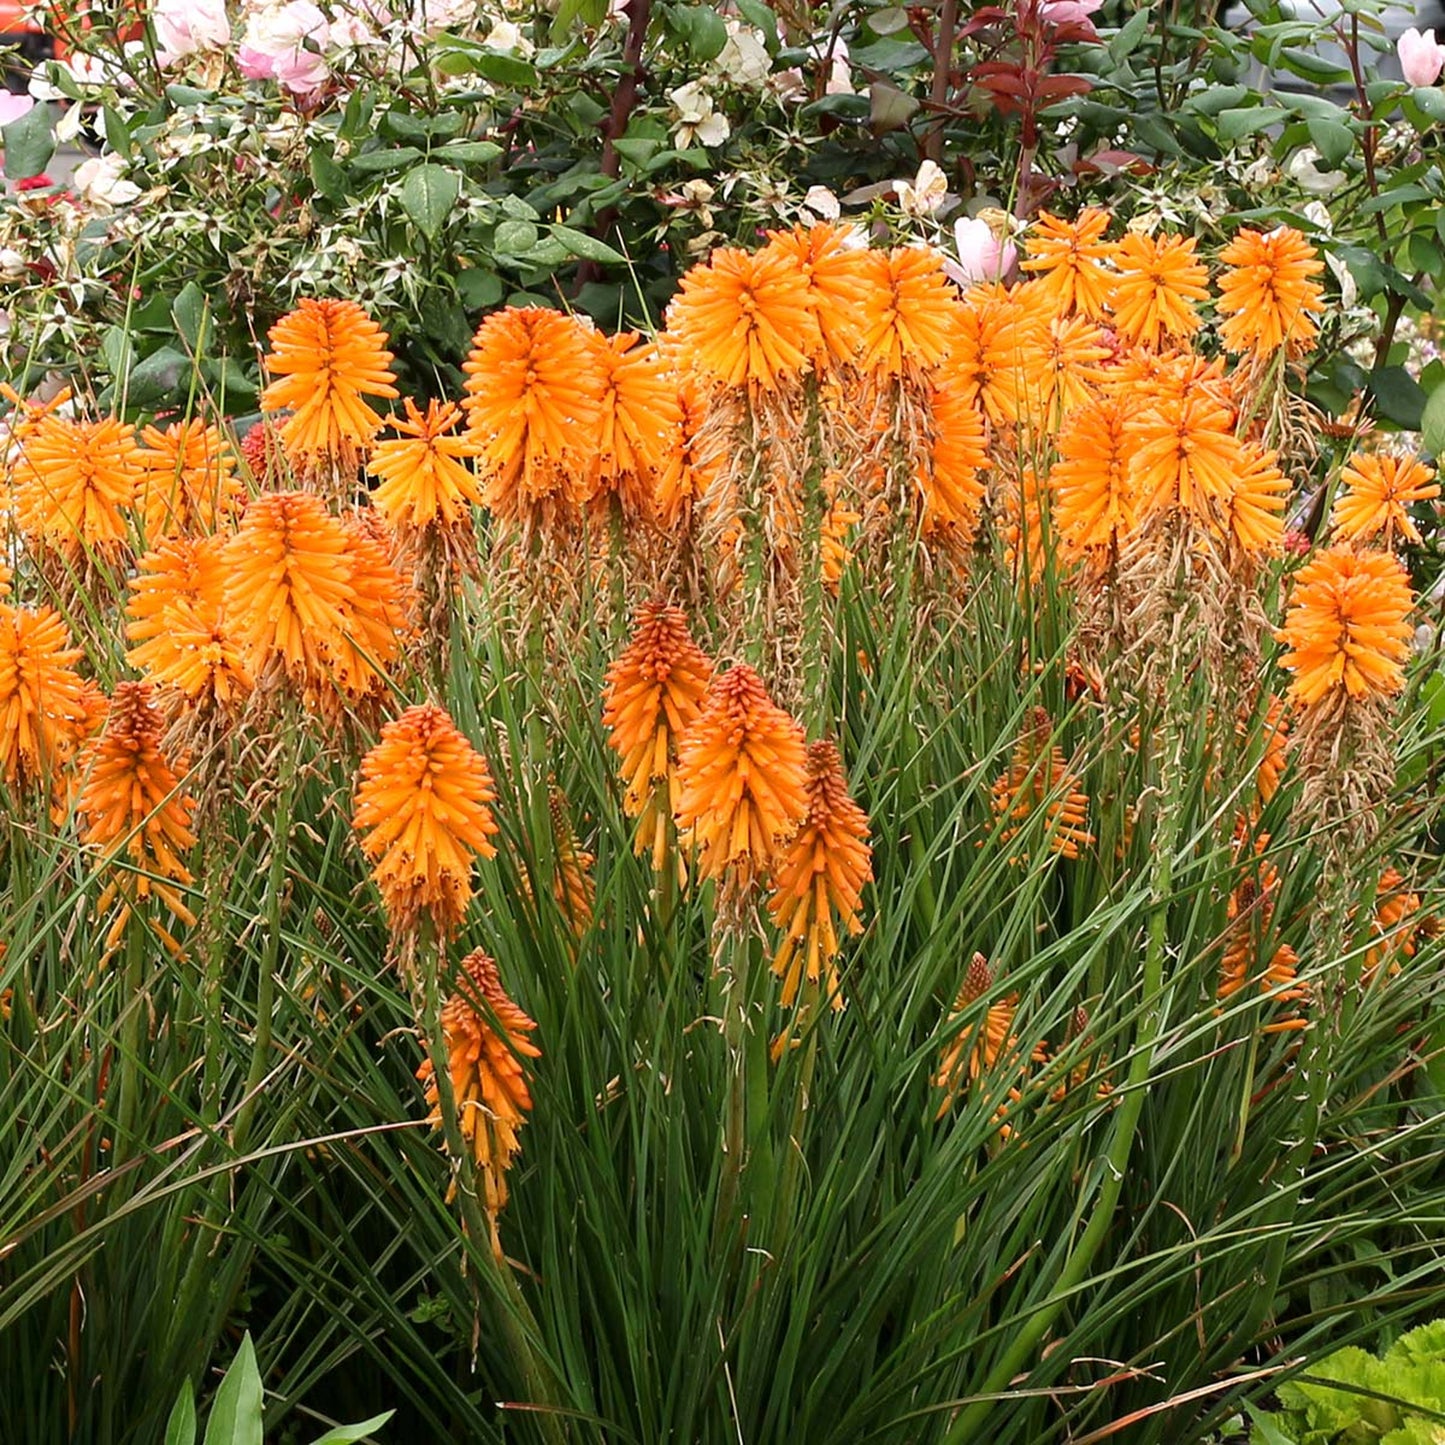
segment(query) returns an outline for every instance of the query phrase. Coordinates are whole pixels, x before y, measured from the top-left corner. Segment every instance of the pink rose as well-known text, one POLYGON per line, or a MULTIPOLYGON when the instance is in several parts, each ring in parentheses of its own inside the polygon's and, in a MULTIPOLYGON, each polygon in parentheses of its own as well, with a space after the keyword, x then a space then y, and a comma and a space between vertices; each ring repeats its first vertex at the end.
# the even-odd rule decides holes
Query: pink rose
POLYGON ((0 89, 0 127, 6 126, 24 116, 35 104, 34 98, 23 94, 19 95, 0 89))
POLYGON ((1040 18, 1049 23, 1059 25, 1082 22, 1101 7, 1103 0, 1040 0, 1039 11, 1040 18))
POLYGON ((151 12, 161 64, 166 65, 202 50, 227 47, 231 38, 231 28, 223 0, 156 0, 151 12))
POLYGON ((1427 29, 1423 34, 1412 26, 1401 34, 1397 43, 1397 52, 1405 82, 1415 87, 1431 86, 1437 81, 1445 64, 1445 48, 1436 43, 1434 29, 1427 29))
POLYGON ((998 281, 1014 267, 1017 257, 1016 249, 1011 242, 1000 241, 987 221, 977 217, 960 219, 954 227, 957 259, 945 258, 944 266, 947 274, 960 285, 966 287, 985 282, 998 281))

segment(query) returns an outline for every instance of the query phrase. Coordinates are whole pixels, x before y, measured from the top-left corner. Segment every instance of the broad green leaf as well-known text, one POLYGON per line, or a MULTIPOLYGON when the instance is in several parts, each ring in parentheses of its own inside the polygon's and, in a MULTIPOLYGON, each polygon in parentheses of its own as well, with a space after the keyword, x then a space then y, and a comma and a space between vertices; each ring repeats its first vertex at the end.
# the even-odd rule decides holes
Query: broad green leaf
POLYGON ((128 158, 131 152, 131 138, 128 128, 119 113, 111 105, 103 105, 101 109, 101 116, 106 142, 111 150, 128 158))
POLYGON ((216 1394, 207 1423, 203 1445, 263 1445, 262 1383, 251 1337, 248 1330, 244 1335, 236 1357, 227 1371, 216 1394))
POLYGON ((1234 141, 1263 130, 1285 118, 1287 112, 1280 106, 1259 105, 1255 106, 1221 110, 1217 118, 1218 131, 1222 140, 1234 141))
POLYGON ((326 150, 319 148, 311 152, 310 167, 313 183, 317 191, 327 199, 338 204, 344 199, 346 192, 345 171, 326 150))
POLYGON ((354 1445, 372 1435, 390 1420, 396 1411, 389 1410, 354 1425, 345 1425, 335 1427, 316 1439, 311 1445, 354 1445))
POLYGON ((369 152, 353 157, 347 164, 354 175, 367 175, 378 174, 412 164, 423 159, 423 152, 414 146, 402 146, 369 152))
POLYGON ((1424 391, 1404 367, 1391 365, 1378 368, 1370 374, 1369 384, 1379 413, 1402 428, 1409 430, 1419 430, 1422 425, 1422 417, 1426 399, 1424 391))
POLYGON ((722 51, 727 41, 727 31, 722 19, 711 6, 699 4, 673 7, 667 14, 672 29, 683 39, 692 58, 699 63, 706 63, 716 58, 722 51))
POLYGON ((188 1379, 182 1385, 168 1419, 163 1445, 194 1445, 197 1427, 197 1421, 194 1394, 191 1384, 188 1379))
POLYGON ((499 254, 513 256, 525 256, 536 246, 539 234, 538 228, 534 223, 523 220, 507 220, 498 225, 494 239, 494 249, 499 254))
POLYGON ((1411 93, 1411 98, 1415 105, 1428 120, 1435 123, 1445 122, 1445 89, 1431 85, 1430 87, 1416 87, 1411 93))
POLYGON ((1319 152, 1325 167, 1338 166, 1354 149, 1355 137, 1349 126, 1342 120, 1311 119, 1306 124, 1311 142, 1319 152))
POLYGON ((189 281, 177 296, 171 307, 171 316, 179 332, 194 354, 200 350, 207 312, 207 301, 204 293, 195 281, 189 281))
POLYGON ((175 394, 180 388, 183 378, 189 375, 193 364, 192 359, 176 347, 164 345, 133 366, 126 375, 117 377, 117 390, 124 396, 128 406, 149 407, 175 394))
POLYGON ((479 267, 474 267, 459 273, 456 278, 457 292, 464 306, 469 310, 480 310, 495 306, 502 296, 503 286, 501 279, 493 272, 479 267))
POLYGON ((21 117, 0 129, 0 141, 4 150, 4 172, 6 177, 13 180, 27 179, 43 174, 56 149, 50 105, 38 102, 21 117))
POLYGON ((433 160, 456 164, 471 165, 486 164, 496 159, 503 153, 502 147, 494 142, 475 140, 473 141, 453 141, 433 152, 433 160))
POLYGON ((580 258, 606 264, 625 264, 626 258, 611 246, 589 234, 561 224, 555 224, 551 229, 552 235, 565 249, 567 253, 580 258))
POLYGON ((429 164, 412 169, 404 178, 401 189, 401 199, 404 210, 427 239, 434 241, 442 230, 460 195, 461 177, 458 172, 444 166, 429 164))
POLYGON ((772 8, 758 0, 736 0, 737 9, 748 22, 762 32, 766 44, 771 54, 777 51, 779 43, 777 17, 772 8))
POLYGON ((535 67, 528 61, 509 52, 483 50, 474 57, 473 67, 477 73, 496 84, 517 89, 525 89, 537 85, 537 73, 535 67))
POLYGON ((1423 449, 1429 456, 1437 458, 1445 456, 1445 386, 1437 386, 1430 394, 1422 411, 1420 425, 1423 449))

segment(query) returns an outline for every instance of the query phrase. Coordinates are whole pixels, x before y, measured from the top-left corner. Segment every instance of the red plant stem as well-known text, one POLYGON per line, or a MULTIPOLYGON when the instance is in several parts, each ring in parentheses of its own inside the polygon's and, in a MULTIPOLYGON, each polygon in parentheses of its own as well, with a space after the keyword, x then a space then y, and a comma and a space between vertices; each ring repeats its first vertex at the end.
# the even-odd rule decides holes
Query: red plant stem
MULTIPOLYGON (((947 101, 958 10, 957 0, 943 0, 933 55, 934 66, 930 92, 931 105, 935 113, 941 111, 947 101)), ((926 157, 940 163, 943 155, 943 122, 941 118, 926 137, 924 149, 926 157)))

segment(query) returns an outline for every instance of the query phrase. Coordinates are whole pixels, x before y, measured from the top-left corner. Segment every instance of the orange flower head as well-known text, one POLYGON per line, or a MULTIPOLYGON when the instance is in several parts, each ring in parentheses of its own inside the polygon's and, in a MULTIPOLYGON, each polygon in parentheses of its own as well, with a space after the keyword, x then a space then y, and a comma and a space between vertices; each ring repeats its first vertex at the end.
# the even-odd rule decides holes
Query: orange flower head
POLYGON ((786 1008, 793 1005, 804 975, 811 986, 824 986, 835 1010, 844 1006, 834 963, 840 950, 839 931, 855 935, 863 931, 859 912, 863 885, 872 878, 867 816, 850 797, 836 744, 828 740, 810 744, 807 754, 807 810, 800 828, 784 851, 775 870, 768 912, 784 935, 773 960, 773 972, 783 979, 781 1001, 786 1008))
POLYGON ((472 892, 471 871, 474 856, 495 857, 490 837, 498 831, 489 806, 496 798, 488 766, 439 705, 427 704, 412 707, 383 727, 378 743, 363 757, 352 821, 382 896, 394 938, 412 936, 425 918, 443 940, 452 936, 463 921, 472 892))
MULTIPOLYGON (((948 1029, 957 1030, 944 1048, 933 1084, 944 1094, 935 1117, 941 1119, 951 1110, 958 1095, 967 1087, 976 1087, 997 1069, 1008 1068, 1021 1073, 1025 1064, 1019 1053, 1019 1041, 1012 1031, 1018 1003, 1018 994, 1011 994, 988 1005, 981 1021, 972 1028, 958 1028, 966 1014, 994 987, 994 976, 984 955, 975 951, 947 1021, 948 1029)), ((1001 1138, 1006 1139, 1014 1132, 1006 1120, 1008 1105, 1022 1100, 1020 1089, 1010 1085, 996 1111, 1001 1138)), ((1034 1054, 1035 1062, 1044 1059, 1041 1049, 1034 1054)))
POLYGON ((412 630, 411 615, 415 599, 408 583, 393 564, 388 549, 389 540, 376 513, 366 507, 343 514, 341 522, 346 538, 345 558, 350 568, 350 594, 341 607, 342 626, 339 635, 328 639, 325 646, 331 681, 353 702, 380 695, 386 688, 386 670, 397 661, 412 630))
POLYGON ((868 288, 862 304, 859 366, 884 377, 896 378, 938 366, 948 351, 957 320, 959 303, 943 269, 943 256, 935 248, 907 247, 865 253, 868 288))
POLYGON ((1283 516, 1291 485, 1278 467, 1276 453, 1251 443, 1240 445, 1240 463, 1234 475, 1231 489, 1222 506, 1231 542, 1246 555, 1254 557, 1277 556, 1283 552, 1284 536, 1283 516))
POLYGON ((1042 328, 1037 314, 999 287, 975 287, 966 294, 953 313, 956 319, 950 352, 940 370, 936 386, 978 406, 991 424, 997 426, 1018 421, 1029 388, 1036 384, 1027 372, 1030 357, 1036 358, 1042 328))
POLYGON ((659 525, 666 529, 674 528, 684 519, 692 503, 707 495, 722 469, 724 458, 722 448, 703 441, 709 408, 701 387, 693 376, 683 376, 676 379, 680 423, 670 436, 670 450, 656 483, 655 503, 659 525))
POLYGON ((36 782, 58 783, 57 770, 71 758, 84 732, 87 715, 84 684, 72 666, 84 654, 72 646, 70 635, 60 615, 50 608, 26 609, 0 602, 0 776, 9 787, 36 782))
POLYGON ((1382 454, 1359 453, 1352 457, 1340 476, 1346 490, 1336 501, 1331 521, 1335 540, 1362 545, 1381 536, 1384 548, 1392 548, 1398 540, 1419 544, 1422 538, 1406 508, 1411 504, 1439 498, 1441 487, 1434 481, 1435 471, 1414 458, 1382 454))
POLYGON ((674 809, 679 830, 695 829, 703 877, 731 876, 744 886, 772 866, 806 814, 808 804, 805 743, 797 722, 773 702, 754 669, 740 663, 713 677, 697 717, 680 740, 674 809))
POLYGON ((1091 400, 1106 377, 1103 365, 1113 354, 1102 327, 1084 317, 1049 318, 1030 330, 1030 345, 1022 363, 1019 385, 1021 411, 1033 425, 1053 432, 1060 420, 1091 400))
POLYGON ((1114 278, 1107 265, 1113 246, 1102 239, 1109 226, 1109 213, 1096 208, 1085 208, 1072 223, 1042 210, 1028 236, 1026 257, 1021 263, 1021 269, 1038 275, 1037 283, 1049 298, 1056 313, 1061 316, 1078 315, 1097 321, 1106 315, 1109 292, 1114 278))
POLYGON ((466 462, 481 452, 474 438, 454 433, 462 414, 459 405, 431 400, 424 414, 409 397, 404 400, 405 415, 388 417, 388 423, 400 436, 376 443, 368 463, 368 471, 381 480, 370 498, 377 511, 399 532, 413 532, 428 528, 452 528, 465 520, 467 508, 482 501, 476 476, 466 462))
POLYGON ((1407 573, 1393 556, 1383 553, 1358 553, 1338 548, 1321 551, 1297 572, 1284 624, 1277 636, 1288 648, 1280 663, 1293 674, 1288 696, 1305 708, 1342 694, 1352 700, 1393 695, 1401 691, 1405 683, 1403 667, 1409 656, 1413 598, 1407 573))
POLYGON ((272 352, 265 357, 265 369, 274 378, 261 395, 263 412, 290 411, 279 436, 287 457, 301 471, 329 462, 343 470, 354 469, 383 422, 362 397, 397 398, 386 334, 355 301, 305 299, 270 329, 272 352))
POLYGON ((1392 867, 1386 867, 1380 877, 1375 892, 1375 909, 1371 925, 1371 934, 1375 940, 1367 951, 1361 976, 1362 985, 1369 986, 1383 963, 1388 977, 1394 977, 1401 971, 1403 961, 1413 959, 1417 950, 1417 935, 1421 921, 1418 916, 1421 906, 1420 896, 1409 889, 1404 877, 1392 867))
POLYGON ((1325 268, 1313 246, 1295 229, 1283 225, 1266 234, 1242 228, 1219 257, 1228 270, 1219 280, 1222 341, 1229 352, 1266 356, 1287 343, 1292 354, 1301 354, 1312 347, 1318 334, 1314 318, 1324 310, 1324 293, 1315 278, 1325 268))
POLYGON ((176 917, 189 924, 195 921, 174 885, 189 886, 194 879, 180 856, 197 843, 190 826, 196 803, 184 793, 178 776, 160 750, 165 723, 160 711, 152 702, 152 686, 143 682, 121 682, 115 688, 103 735, 87 749, 85 776, 77 807, 84 821, 82 843, 102 849, 109 859, 126 858, 126 873, 108 886, 97 905, 102 911, 119 891, 126 903, 107 943, 113 943, 123 928, 133 901, 157 896, 176 917))
POLYGON ((564 794, 554 786, 549 789, 549 814, 553 838, 555 871, 553 891, 560 908, 578 938, 585 934, 593 919, 596 887, 592 872, 596 856, 580 847, 571 819, 564 794))
MULTIPOLYGON (((1225 1001, 1246 986, 1251 977, 1258 976, 1260 991, 1271 996, 1275 1004, 1292 1004, 1309 1000, 1309 990, 1297 982, 1298 955, 1290 945, 1282 942, 1266 953, 1280 880, 1277 868, 1263 856, 1269 842, 1268 834, 1261 834, 1250 844, 1246 819, 1240 818, 1234 844, 1235 859, 1247 870, 1232 890, 1227 906, 1228 924, 1216 997, 1225 1001)), ((1308 1021, 1290 1009, 1262 1027, 1265 1034, 1295 1031, 1308 1027, 1308 1021)))
POLYGON ((985 493, 981 472, 992 465, 988 452, 985 423, 981 411, 961 388, 947 387, 931 391, 933 438, 928 463, 917 468, 916 482, 923 504, 922 526, 927 535, 945 534, 968 546, 974 539, 985 493))
MULTIPOLYGON (((461 961, 458 989, 443 1003, 440 1020, 448 1056, 448 1070, 461 1133, 482 1183, 484 1206, 491 1229, 494 1253, 502 1259, 497 1219, 508 1198, 506 1175, 519 1149, 518 1132, 532 1106, 525 1061, 541 1057, 541 1051, 528 1037, 538 1025, 505 993, 495 961, 479 948, 461 961)), ((417 1069, 417 1078, 424 1083, 429 1124, 440 1127, 442 1120, 439 1092, 430 1058, 417 1069)))
POLYGON ((549 520, 586 500, 589 477, 594 467, 607 374, 602 341, 589 322, 544 308, 507 308, 484 319, 464 365, 469 433, 479 443, 485 505, 508 523, 524 523, 539 517, 549 520))
POLYGON ((189 703, 208 709, 232 707, 251 691, 251 677, 242 652, 225 623, 226 537, 215 535, 197 539, 179 536, 162 540, 157 548, 141 558, 129 583, 131 595, 127 610, 128 662, 158 685, 174 689, 189 703))
POLYGON ((838 476, 831 472, 824 480, 824 490, 828 499, 826 509, 820 523, 819 562, 821 581, 831 596, 837 597, 843 574, 854 555, 848 543, 850 531, 862 521, 862 514, 850 507, 838 497, 838 476))
POLYGON ((997 779, 990 790, 995 817, 1004 825, 999 836, 1005 842, 1013 840, 1042 808, 1043 828, 1049 850, 1071 860, 1079 858, 1081 849, 1097 841, 1087 830, 1088 795, 1083 792, 1075 775, 1069 769, 1060 748, 1051 744, 1052 722, 1044 708, 1034 708, 1030 725, 1025 729, 1015 747, 1009 768, 997 779))
POLYGON ((673 457, 683 416, 675 379, 664 365, 655 344, 638 345, 638 334, 627 331, 608 339, 598 350, 607 379, 602 399, 594 488, 616 494, 628 519, 651 521, 656 514, 658 489, 673 457))
POLYGON ((668 308, 668 330, 677 339, 685 365, 708 383, 771 393, 794 383, 824 349, 808 276, 794 251, 773 245, 753 254, 736 248, 720 248, 705 262, 691 268, 681 279, 679 292, 668 308))
POLYGON ((1065 560, 1091 559, 1097 566, 1104 564, 1135 531, 1140 516, 1131 463, 1133 450, 1127 424, 1134 406, 1121 396, 1113 395, 1086 404, 1068 415, 1056 438, 1058 457, 1049 474, 1053 520, 1065 560))
POLYGON ((1115 328, 1127 342, 1157 349, 1167 339, 1188 339, 1201 325, 1194 303, 1208 299, 1207 270, 1196 256, 1194 237, 1164 236, 1154 238, 1131 232, 1115 244, 1111 255, 1118 272, 1110 296, 1115 328))
POLYGON ((1284 699, 1271 695, 1261 726, 1266 745, 1257 767, 1256 788, 1260 803, 1267 804, 1277 791, 1288 762, 1289 738, 1289 715, 1284 699))
POLYGON ((140 475, 140 450, 134 440, 134 428, 110 417, 97 421, 74 421, 55 415, 43 415, 26 434, 20 448, 12 494, 16 522, 21 533, 76 558, 88 552, 113 553, 122 548, 128 537, 127 513, 133 504, 140 475))
POLYGON ((656 599, 639 608, 631 642, 607 671, 602 723, 609 729, 611 745, 620 757, 626 815, 640 819, 634 846, 637 855, 649 854, 656 872, 665 866, 673 797, 676 786, 678 741, 696 720, 713 673, 713 663, 691 638, 682 610, 656 599))
POLYGON ((1130 416, 1126 425, 1132 456, 1133 480, 1141 516, 1179 510, 1207 523, 1215 523, 1226 513, 1243 461, 1240 443, 1234 434, 1234 414, 1205 390, 1201 389, 1165 396, 1156 403, 1130 416))
POLYGON ((852 363, 861 345, 866 311, 870 304, 876 279, 865 240, 855 228, 828 225, 798 226, 790 232, 768 232, 770 246, 795 258, 808 281, 813 309, 826 359, 836 367, 852 363))
POLYGON ((209 533, 238 513, 245 497, 235 474, 237 459, 220 427, 195 419, 167 426, 163 431, 151 425, 141 433, 145 446, 140 455, 142 472, 137 500, 148 545, 155 545, 162 537, 194 532, 209 533))

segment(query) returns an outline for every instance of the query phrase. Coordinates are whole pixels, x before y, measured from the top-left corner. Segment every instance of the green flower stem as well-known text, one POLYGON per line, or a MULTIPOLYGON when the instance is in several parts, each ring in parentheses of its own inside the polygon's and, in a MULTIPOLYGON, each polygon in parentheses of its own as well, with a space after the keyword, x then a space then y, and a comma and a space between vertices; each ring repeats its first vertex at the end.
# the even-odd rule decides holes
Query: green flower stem
POLYGON ((139 912, 133 909, 127 924, 125 943, 125 965, 122 986, 119 1072, 117 1083, 118 1102, 112 1148, 111 1167, 116 1170, 132 1155, 138 1109, 140 1054, 145 1007, 141 996, 144 977, 146 922, 139 912))

